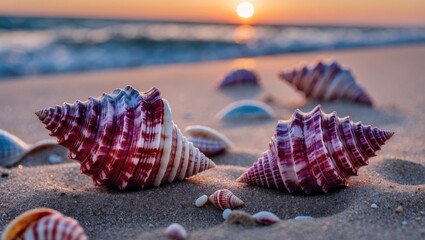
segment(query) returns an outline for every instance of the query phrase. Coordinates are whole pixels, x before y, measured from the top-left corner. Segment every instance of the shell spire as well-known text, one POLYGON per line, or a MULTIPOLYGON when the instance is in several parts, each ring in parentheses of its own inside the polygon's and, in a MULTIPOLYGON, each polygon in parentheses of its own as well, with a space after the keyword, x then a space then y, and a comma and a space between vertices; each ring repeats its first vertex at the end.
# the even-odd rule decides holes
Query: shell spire
POLYGON ((335 60, 334 62, 327 64, 319 61, 314 67, 302 66, 302 67, 285 71, 278 76, 291 85, 292 85, 298 90, 304 92, 306 98, 316 100, 323 100, 330 101, 338 99, 343 99, 371 106, 373 104, 371 99, 365 91, 356 81, 350 70, 342 68, 335 60))
POLYGON ((335 111, 328 115, 322 111, 320 105, 307 114, 297 110, 288 121, 278 121, 276 131, 269 144, 269 150, 264 153, 237 181, 270 188, 285 189, 291 193, 295 191, 302 191, 308 194, 319 192, 327 192, 331 189, 341 186, 347 186, 347 179, 351 176, 356 175, 359 168, 368 164, 368 159, 374 156, 384 143, 393 136, 393 132, 380 130, 379 128, 364 125, 360 122, 355 123, 351 121, 350 117, 338 118, 335 111))
POLYGON ((36 208, 28 211, 22 214, 9 223, 4 231, 1 239, 4 240, 27 239, 28 240, 32 239, 47 240, 87 240, 88 238, 85 233, 84 230, 76 220, 72 218, 64 216, 59 212, 52 209, 44 208, 36 208))
POLYGON ((122 190, 127 188, 140 189, 151 186, 157 186, 164 182, 170 182, 183 179, 215 166, 216 165, 189 142, 172 120, 171 111, 167 101, 161 98, 159 89, 153 88, 146 92, 141 93, 127 85, 126 89, 117 89, 110 94, 104 94, 98 98, 90 98, 85 102, 76 101, 73 105, 65 103, 61 106, 57 106, 39 111, 35 113, 50 132, 50 135, 56 137, 59 144, 68 148, 70 158, 78 161, 81 165, 81 172, 92 177, 96 185, 116 185, 122 190))

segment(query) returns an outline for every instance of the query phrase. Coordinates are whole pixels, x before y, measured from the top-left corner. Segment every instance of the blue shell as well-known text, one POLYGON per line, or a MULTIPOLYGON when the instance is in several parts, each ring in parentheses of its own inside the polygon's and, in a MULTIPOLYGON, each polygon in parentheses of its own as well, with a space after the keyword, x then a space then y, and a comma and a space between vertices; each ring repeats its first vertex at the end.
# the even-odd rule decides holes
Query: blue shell
POLYGON ((229 105, 219 112, 217 116, 221 121, 225 121, 232 120, 252 118, 262 119, 267 118, 274 118, 274 111, 267 105, 261 102, 250 100, 244 100, 236 102, 229 105))

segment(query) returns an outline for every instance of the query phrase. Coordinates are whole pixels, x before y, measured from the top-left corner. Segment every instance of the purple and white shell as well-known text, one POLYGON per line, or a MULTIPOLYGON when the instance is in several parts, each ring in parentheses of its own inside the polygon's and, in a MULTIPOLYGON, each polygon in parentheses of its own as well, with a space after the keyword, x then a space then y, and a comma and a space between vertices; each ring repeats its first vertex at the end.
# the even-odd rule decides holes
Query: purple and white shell
POLYGON ((256 73, 250 70, 244 69, 239 69, 232 71, 225 76, 221 81, 219 85, 218 86, 219 89, 224 89, 231 86, 246 85, 258 86, 259 84, 259 80, 256 73))
POLYGON ((50 132, 50 136, 55 136, 60 144, 69 149, 69 157, 81 163, 81 172, 92 177, 95 185, 116 185, 122 190, 130 188, 135 189, 140 189, 151 186, 157 186, 164 182, 170 182, 183 179, 215 166, 215 164, 189 142, 172 120, 171 111, 167 101, 161 97, 158 89, 153 88, 146 92, 140 93, 128 85, 124 90, 116 89, 111 95, 105 94, 98 98, 90 98, 85 102, 76 101, 73 105, 66 103, 62 105, 38 111, 36 114, 50 132))
POLYGON ((308 194, 320 192, 327 192, 331 189, 348 185, 347 181, 350 176, 356 175, 359 168, 368 164, 368 159, 374 156, 384 143, 393 136, 393 132, 381 130, 375 127, 367 126, 359 122, 355 123, 351 121, 350 117, 338 118, 335 111, 328 115, 322 111, 319 105, 313 110, 307 114, 297 110, 288 121, 278 121, 276 131, 269 144, 269 150, 264 153, 237 181, 269 188, 285 189, 291 193, 295 191, 302 191, 308 194))
POLYGON ((217 208, 223 210, 228 209, 226 208, 233 209, 241 206, 245 203, 235 195, 229 190, 225 189, 220 189, 222 190, 218 190, 211 195, 209 197, 209 201, 217 208))
POLYGON ((222 134, 215 130, 211 128, 203 126, 196 125, 186 127, 185 132, 189 141, 203 153, 209 157, 222 153, 231 148, 232 144, 229 139, 222 134))
POLYGON ((336 61, 329 64, 324 63, 320 61, 313 67, 304 66, 282 72, 279 77, 295 87, 298 90, 304 92, 306 99, 331 101, 339 99, 351 101, 371 106, 372 104, 372 100, 362 87, 358 84, 350 70, 342 68, 336 61))
POLYGON ((42 240, 84 240, 88 239, 83 229, 75 219, 63 215, 59 212, 52 209, 44 208, 36 208, 28 211, 22 214, 9 223, 4 231, 1 240, 13 240, 18 239, 31 240, 35 239, 42 240))

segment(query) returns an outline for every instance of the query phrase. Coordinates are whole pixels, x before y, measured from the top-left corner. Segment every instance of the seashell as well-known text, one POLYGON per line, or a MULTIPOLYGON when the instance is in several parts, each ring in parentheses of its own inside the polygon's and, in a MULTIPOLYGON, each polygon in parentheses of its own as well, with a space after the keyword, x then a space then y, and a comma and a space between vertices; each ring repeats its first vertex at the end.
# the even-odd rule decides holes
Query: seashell
POLYGON ((20 239, 29 240, 33 239, 44 240, 84 240, 88 239, 83 229, 75 219, 63 215, 59 212, 52 209, 44 208, 36 208, 28 211, 22 214, 9 223, 2 235, 2 240, 11 240, 20 239))
POLYGON ((223 219, 226 220, 231 213, 232 211, 232 210, 228 208, 224 210, 222 214, 223 219))
POLYGON ((204 195, 200 196, 197 200, 196 198, 195 205, 197 207, 203 207, 208 201, 208 197, 207 195, 204 195))
POLYGON ((218 190, 211 195, 209 196, 209 200, 215 207, 220 209, 223 210, 227 208, 233 209, 243 205, 244 203, 243 201, 233 194, 230 190, 224 189, 220 190, 218 190))
POLYGON ((170 108, 167 101, 161 98, 159 90, 155 88, 141 94, 128 85, 124 90, 116 89, 111 95, 105 94, 98 98, 89 98, 89 101, 83 102, 77 101, 72 105, 66 103, 62 105, 38 111, 36 114, 50 132, 50 134, 58 139, 58 143, 68 148, 70 158, 78 161, 81 165, 81 172, 92 177, 95 185, 116 185, 122 190, 130 188, 135 189, 140 189, 151 186, 157 186, 164 182, 169 182, 191 176, 215 166, 215 164, 190 143, 173 122, 170 108))
POLYGON ((294 219, 294 220, 305 221, 309 220, 313 220, 314 218, 310 216, 296 216, 294 219))
POLYGON ((283 72, 278 76, 295 87, 298 90, 304 92, 306 98, 316 100, 325 100, 327 101, 339 99, 347 100, 371 106, 373 102, 365 91, 356 81, 350 70, 342 68, 336 61, 328 64, 319 61, 313 68, 307 66, 283 72))
POLYGON ((338 118, 335 111, 330 114, 323 113, 319 105, 318 106, 308 113, 303 113, 297 109, 289 121, 279 121, 275 133, 269 145, 270 149, 263 154, 237 181, 270 188, 285 189, 291 193, 295 191, 303 191, 308 194, 319 192, 326 192, 331 189, 341 186, 347 186, 347 181, 350 176, 356 175, 359 168, 368 164, 368 159, 374 156, 380 148, 394 133, 389 131, 384 131, 374 127, 364 125, 360 122, 355 123, 351 121, 350 117, 338 118))
POLYGON ((253 119, 257 118, 259 119, 274 118, 274 113, 273 109, 264 103, 252 100, 242 100, 233 103, 227 106, 223 109, 217 114, 217 118, 223 121, 228 121, 241 119, 248 118, 253 118, 253 119))
POLYGON ((179 224, 178 223, 174 223, 167 227, 166 231, 166 235, 170 238, 178 240, 183 240, 187 239, 188 235, 186 230, 179 224))
POLYGON ((48 139, 40 141, 34 144, 30 145, 26 143, 20 139, 16 136, 4 130, 0 130, 0 167, 9 167, 18 164, 24 157, 33 152, 53 145, 57 145, 56 141, 48 139))
POLYGON ((271 225, 276 223, 281 220, 280 219, 279 217, 272 213, 267 211, 262 211, 253 215, 253 219, 254 218, 256 223, 263 225, 271 225))
POLYGON ((258 86, 259 84, 259 80, 255 72, 245 69, 238 69, 228 73, 220 83, 219 82, 218 88, 220 89, 224 89, 228 87, 242 85, 251 85, 258 86))
POLYGON ((203 153, 207 156, 213 156, 221 153, 225 151, 230 148, 231 148, 232 144, 229 139, 228 139, 223 135, 217 131, 211 128, 203 126, 197 125, 188 126, 185 130, 188 140, 203 153))

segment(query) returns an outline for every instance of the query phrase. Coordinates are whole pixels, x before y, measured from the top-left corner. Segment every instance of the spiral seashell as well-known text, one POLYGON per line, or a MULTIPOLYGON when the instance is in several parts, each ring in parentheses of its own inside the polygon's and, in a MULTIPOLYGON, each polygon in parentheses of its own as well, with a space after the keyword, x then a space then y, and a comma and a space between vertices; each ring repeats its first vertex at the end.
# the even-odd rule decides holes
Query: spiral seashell
POLYGON ((50 146, 57 145, 57 143, 53 140, 45 139, 47 140, 42 140, 34 144, 30 145, 26 143, 20 139, 16 136, 4 130, 0 129, 0 167, 9 167, 18 164, 24 157, 33 152, 50 146))
POLYGON ((83 229, 75 219, 63 215, 59 212, 52 209, 44 208, 38 208, 36 209, 30 210, 22 214, 9 223, 2 235, 2 240, 13 240, 17 239, 30 240, 36 239, 41 240, 84 240, 88 239, 83 229))
POLYGON ((347 100, 371 106, 373 102, 365 91, 356 81, 350 70, 342 68, 336 61, 328 64, 319 61, 312 69, 307 66, 283 72, 278 76, 295 87, 298 90, 304 92, 306 98, 316 100, 324 100, 329 101, 339 99, 347 100))
POLYGON ((211 195, 209 197, 209 201, 217 208, 223 210, 227 208, 233 209, 243 205, 244 203, 243 201, 236 196, 229 190, 225 189, 220 189, 222 190, 218 190, 211 195))
POLYGON ((198 148, 201 152, 210 157, 224 152, 228 149, 231 148, 232 144, 229 139, 228 139, 223 135, 217 131, 211 128, 203 126, 197 125, 187 126, 185 130, 188 140, 193 143, 194 146, 198 148))
POLYGON ((224 89, 231 86, 244 85, 252 85, 257 86, 259 85, 258 81, 259 81, 257 76, 256 73, 250 70, 244 69, 238 69, 233 71, 232 71, 225 76, 218 86, 219 89, 224 89))
POLYGON ((314 110, 308 113, 303 113, 297 109, 289 121, 279 121, 275 133, 269 145, 270 149, 263 154, 237 181, 270 188, 285 189, 291 193, 295 191, 303 191, 308 194, 319 192, 325 192, 339 186, 347 186, 347 179, 351 176, 356 175, 359 168, 368 164, 368 159, 374 156, 379 149, 395 133, 388 131, 384 131, 374 127, 364 125, 360 122, 355 123, 351 121, 350 117, 338 118, 335 111, 330 114, 323 113, 318 105, 314 110))
POLYGON ((220 111, 216 116, 219 120, 224 121, 230 121, 244 119, 263 119, 274 118, 275 113, 274 113, 273 109, 266 104, 258 101, 250 100, 242 100, 230 104, 220 111))
POLYGON ((69 157, 81 163, 81 172, 92 177, 96 185, 116 185, 122 190, 130 188, 139 189, 151 186, 157 186, 164 182, 171 182, 177 179, 181 180, 215 166, 215 164, 190 143, 181 133, 180 129, 173 122, 170 108, 167 101, 161 97, 158 89, 153 88, 146 92, 140 93, 128 85, 124 90, 116 89, 111 95, 105 94, 98 98, 91 98, 86 102, 77 101, 74 105, 66 104, 42 110, 36 113, 40 120, 45 124, 51 135, 58 139, 58 143, 69 149, 69 157))

